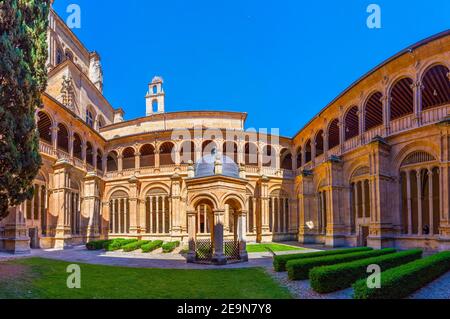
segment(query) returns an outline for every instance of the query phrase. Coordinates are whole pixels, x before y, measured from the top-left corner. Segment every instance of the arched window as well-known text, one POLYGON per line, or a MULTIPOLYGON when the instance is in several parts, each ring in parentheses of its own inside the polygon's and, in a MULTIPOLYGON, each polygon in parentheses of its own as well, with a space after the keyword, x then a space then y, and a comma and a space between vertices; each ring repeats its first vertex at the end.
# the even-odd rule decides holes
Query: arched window
POLYGON ((78 159, 82 160, 82 141, 80 137, 77 133, 74 133, 73 149, 73 153, 74 157, 78 158, 78 159))
POLYGON ((374 92, 369 98, 366 103, 364 108, 365 112, 364 116, 365 124, 365 131, 368 131, 373 128, 383 125, 383 105, 381 100, 382 98, 382 92, 374 92))
POLYGON ((52 140, 52 131, 51 133, 52 122, 50 118, 47 114, 43 112, 39 112, 38 115, 38 130, 40 139, 51 144, 52 140))
POLYGON ((73 58, 73 53, 69 50, 67 50, 65 54, 66 59, 69 60, 73 61, 74 57, 73 58))
POLYGON ((107 171, 110 172, 114 172, 118 171, 117 153, 114 151, 113 151, 109 153, 107 159, 107 171))
POLYGON ((413 113, 414 111, 414 98, 412 86, 413 84, 413 80, 409 78, 403 78, 395 83, 391 91, 390 112, 390 119, 393 120, 400 118, 413 113))
POLYGON ((305 163, 307 163, 311 162, 312 158, 312 154, 311 141, 312 140, 308 139, 305 145, 305 163))
POLYGON ((127 193, 123 191, 116 191, 111 197, 110 201, 109 210, 110 234, 128 234, 130 229, 130 222, 129 197, 127 193))
POLYGON ((281 190, 277 190, 272 192, 269 196, 269 228, 272 233, 287 233, 289 230, 290 219, 289 216, 289 197, 287 193, 281 190))
POLYGON ((94 158, 94 151, 91 143, 89 142, 87 142, 86 145, 86 163, 93 166, 94 158))
POLYGON ((63 61, 63 54, 62 50, 58 48, 56 52, 56 65, 58 65, 62 63, 63 61))
POLYGON ((186 164, 190 161, 195 162, 195 146, 194 142, 190 141, 185 141, 181 144, 180 151, 180 159, 182 164, 186 164))
POLYGON ((103 171, 103 153, 99 150, 98 149, 97 156, 97 160, 96 158, 97 164, 97 168, 99 171, 103 171))
POLYGON ((340 138, 339 121, 338 119, 334 119, 331 123, 328 129, 328 147, 330 150, 340 145, 340 138))
POLYGON ((296 154, 296 158, 297 168, 301 168, 302 166, 302 149, 300 146, 297 150, 296 154))
POLYGON ((173 144, 169 142, 164 142, 160 147, 160 155, 159 153, 160 159, 160 165, 162 166, 167 165, 171 165, 175 164, 174 144, 173 144))
POLYGON ((57 143, 58 149, 65 151, 63 152, 68 152, 69 150, 69 136, 68 131, 65 125, 61 124, 59 124, 58 127, 58 134, 57 143))
POLYGON ((257 166, 259 165, 258 151, 258 147, 253 143, 246 143, 245 146, 245 163, 246 165, 257 166))
POLYGON ((166 234, 170 233, 170 208, 169 195, 163 189, 157 188, 149 191, 146 195, 146 201, 145 205, 146 209, 146 232, 150 234, 166 234))
POLYGON ((436 107, 450 103, 450 81, 448 77, 449 72, 448 68, 442 65, 437 65, 428 70, 425 74, 422 82, 423 86, 422 97, 422 106, 423 110, 431 108, 436 107))
POLYGON ((105 121, 103 117, 103 116, 100 115, 98 118, 98 129, 100 129, 104 127, 105 125, 105 121))
POLYGON ((320 130, 316 135, 315 140, 315 144, 316 154, 315 152, 316 158, 324 153, 324 143, 323 134, 323 130, 320 130))
POLYGON ((262 165, 265 167, 275 167, 276 164, 275 157, 276 156, 275 151, 271 145, 267 145, 263 147, 262 161, 262 165))
POLYGON ((157 113, 158 111, 158 106, 159 108, 158 103, 158 102, 156 99, 152 101, 152 107, 153 113, 157 113))
POLYGON ((140 167, 144 168, 145 167, 154 167, 155 165, 155 150, 153 145, 149 144, 146 144, 141 147, 140 152, 140 167))
POLYGON ((86 111, 86 121, 87 125, 93 128, 94 126, 94 116, 92 110, 89 108, 87 108, 86 111))
POLYGON ((359 135, 359 126, 358 107, 353 105, 347 113, 345 117, 345 139, 346 141, 359 135))
POLYGON ((128 147, 123 151, 122 156, 123 160, 122 161, 123 169, 125 170, 130 169, 134 169, 135 167, 135 151, 132 147, 128 147))
POLYGON ((405 158, 401 165, 400 172, 402 220, 402 228, 404 234, 413 235, 439 235, 441 206, 440 203, 440 174, 437 161, 433 155, 423 151, 416 151, 405 158))
POLYGON ((234 142, 228 141, 223 144, 223 153, 230 158, 236 163, 238 163, 238 147, 236 143, 234 142))
POLYGON ((292 156, 291 152, 287 149, 285 147, 280 153, 280 159, 281 167, 282 169, 291 170, 293 169, 292 164, 292 156))

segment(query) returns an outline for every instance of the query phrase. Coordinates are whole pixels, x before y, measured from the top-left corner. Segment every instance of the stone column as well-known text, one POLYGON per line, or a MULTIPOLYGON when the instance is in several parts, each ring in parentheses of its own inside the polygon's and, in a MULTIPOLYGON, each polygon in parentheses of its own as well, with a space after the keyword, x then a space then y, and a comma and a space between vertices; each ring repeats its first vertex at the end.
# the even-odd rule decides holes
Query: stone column
POLYGON ((188 240, 189 250, 187 256, 187 263, 191 263, 195 262, 196 256, 195 246, 196 232, 196 213, 195 209, 194 211, 189 210, 188 212, 187 210, 188 228, 188 240))
POLYGON ((13 207, 9 208, 8 215, 6 218, 6 224, 5 222, 4 232, 5 232, 3 241, 4 243, 4 250, 9 253, 20 255, 21 254, 31 254, 30 243, 30 239, 27 232, 26 221, 22 212, 19 207, 13 207))
POLYGON ((246 250, 246 240, 247 218, 247 211, 240 211, 238 214, 237 238, 239 242, 239 253, 241 261, 248 261, 248 254, 246 250))
POLYGON ((387 92, 385 92, 385 94, 382 99, 383 114, 383 118, 384 132, 385 136, 389 136, 390 132, 390 124, 391 112, 390 107, 391 99, 387 92))
POLYGON ((218 265, 222 265, 226 264, 226 258, 223 251, 224 243, 224 210, 218 209, 213 210, 214 218, 214 236, 213 241, 214 239, 213 251, 212 262, 218 265))
POLYGON ((118 165, 118 172, 122 172, 123 170, 123 157, 122 155, 118 155, 117 157, 118 165))
POLYGON ((174 174, 171 178, 172 182, 171 209, 171 223, 172 227, 171 228, 172 236, 177 236, 181 238, 182 231, 181 200, 181 187, 182 179, 178 174, 174 174))
POLYGON ((427 172, 428 176, 429 195, 428 199, 429 203, 429 235, 434 235, 434 212, 433 193, 433 173, 432 168, 429 168, 427 172))
POLYGON ((417 193, 418 213, 418 235, 422 235, 423 233, 423 221, 422 200, 422 196, 421 177, 421 171, 420 169, 416 172, 417 184, 417 193))
POLYGON ((141 154, 140 152, 136 152, 135 155, 135 171, 139 171, 140 169, 140 158, 141 154))
POLYGON ((140 224, 140 219, 138 207, 139 207, 139 180, 134 176, 128 180, 128 184, 130 189, 129 194, 129 208, 128 213, 130 217, 129 221, 130 223, 130 234, 139 236, 141 229, 139 226, 140 224))
POLYGON ((68 210, 69 204, 67 200, 68 196, 67 197, 70 180, 69 179, 69 174, 71 167, 70 163, 65 160, 59 160, 54 164, 53 169, 54 172, 53 177, 53 188, 50 195, 49 203, 51 203, 51 215, 57 223, 50 226, 56 227, 55 242, 54 248, 62 249, 70 245, 71 235, 70 221, 68 218, 68 210))
POLYGON ((270 242, 271 240, 271 235, 269 225, 269 207, 268 186, 269 178, 265 176, 262 176, 260 184, 261 184, 261 241, 264 242, 270 242))
POLYGON ((407 189, 407 204, 408 222, 408 234, 411 235, 412 233, 412 209, 411 186, 411 175, 409 170, 406 171, 406 175, 407 181, 406 179, 407 189))
MULTIPOLYGON (((86 175, 84 179, 84 194, 82 203, 83 207, 81 211, 83 219, 87 221, 87 225, 81 225, 84 226, 86 235, 88 240, 90 241, 99 239, 100 235, 99 228, 99 210, 98 212, 99 207, 97 207, 96 202, 100 201, 100 194, 99 189, 100 179, 95 172, 91 172, 86 175)), ((82 233, 84 232, 82 228, 82 233)))
POLYGON ((414 122, 414 126, 417 127, 421 125, 422 119, 422 92, 423 86, 420 80, 419 80, 412 84, 412 85, 414 97, 414 116, 415 114, 414 122))
POLYGON ((105 239, 109 237, 108 236, 110 231, 110 225, 112 225, 112 215, 110 212, 111 208, 110 206, 111 202, 106 200, 102 202, 102 213, 101 220, 102 218, 101 227, 101 238, 105 239))

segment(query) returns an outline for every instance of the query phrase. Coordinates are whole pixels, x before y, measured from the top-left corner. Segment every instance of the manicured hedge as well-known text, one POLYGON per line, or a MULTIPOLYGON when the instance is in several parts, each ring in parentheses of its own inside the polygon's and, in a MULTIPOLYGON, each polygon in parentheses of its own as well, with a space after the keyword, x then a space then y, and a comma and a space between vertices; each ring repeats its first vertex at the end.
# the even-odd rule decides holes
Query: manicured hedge
POLYGON ((122 246, 122 250, 125 252, 130 252, 134 251, 138 249, 143 245, 150 243, 150 241, 146 240, 141 240, 139 241, 133 242, 126 245, 122 246))
POLYGON ((375 264, 381 267, 382 270, 386 270, 392 268, 408 263, 421 258, 422 254, 422 250, 410 250, 397 253, 374 257, 350 262, 327 266, 317 267, 312 269, 309 274, 310 284, 315 291, 319 293, 328 293, 348 288, 349 287, 358 280, 368 276, 367 267, 375 264))
POLYGON ((388 248, 388 249, 368 251, 359 252, 355 253, 340 255, 325 256, 321 257, 292 260, 287 263, 286 267, 288 271, 288 275, 289 279, 294 280, 304 280, 308 278, 309 272, 312 268, 320 266, 331 265, 348 262, 356 260, 389 254, 397 252, 395 251, 397 250, 388 248))
POLYGON ((93 241, 86 244, 86 248, 89 250, 102 250, 106 244, 108 244, 112 241, 110 240, 100 240, 96 241, 93 241))
POLYGON ((116 239, 112 240, 112 242, 106 244, 104 247, 107 251, 113 251, 121 249, 124 246, 134 242, 137 242, 137 239, 123 239, 119 238, 121 239, 116 239))
POLYGON ((446 251, 429 257, 406 264, 396 268, 393 268, 381 273, 381 289, 369 289, 365 280, 360 280, 353 285, 355 299, 400 299, 408 296, 444 274, 450 270, 450 251, 446 251))
POLYGON ((156 240, 141 246, 142 252, 147 253, 155 250, 159 248, 163 245, 163 241, 159 240, 156 240))
POLYGON ((325 256, 338 255, 352 253, 372 250, 372 248, 366 247, 360 247, 356 248, 342 249, 336 250, 322 251, 309 253, 297 254, 279 255, 275 256, 273 262, 274 270, 277 272, 282 272, 286 271, 286 265, 288 261, 292 260, 310 258, 320 257, 325 256))
POLYGON ((175 241, 173 242, 169 242, 165 243, 162 245, 163 253, 169 253, 173 251, 178 247, 180 246, 180 242, 179 241, 175 241))

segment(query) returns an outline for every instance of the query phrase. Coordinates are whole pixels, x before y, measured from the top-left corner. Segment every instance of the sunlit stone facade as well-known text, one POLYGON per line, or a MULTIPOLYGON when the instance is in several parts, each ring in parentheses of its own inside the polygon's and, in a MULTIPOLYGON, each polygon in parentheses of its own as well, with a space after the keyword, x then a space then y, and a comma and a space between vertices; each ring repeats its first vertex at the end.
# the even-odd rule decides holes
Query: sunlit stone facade
MULTIPOLYGON (((186 244, 193 238, 209 238, 216 224, 223 224, 223 236, 249 242, 296 241, 330 246, 421 247, 432 250, 450 249, 450 217, 449 208, 450 178, 449 164, 450 150, 450 33, 446 32, 423 41, 400 53, 365 75, 327 106, 292 138, 245 130, 246 113, 207 111, 166 113, 164 82, 159 76, 153 79, 145 96, 145 117, 129 121, 123 121, 124 109, 112 107, 103 95, 103 74, 98 54, 87 50, 53 11, 50 15, 48 72, 50 81, 43 97, 44 107, 36 112, 43 165, 36 179, 34 199, 12 209, 9 217, 0 222, 0 249, 21 253, 33 248, 63 248, 95 239, 124 237, 145 239, 180 240, 186 244), (199 174, 201 168, 209 173, 199 174)), ((285 105, 290 114, 302 115, 301 106, 285 105)))

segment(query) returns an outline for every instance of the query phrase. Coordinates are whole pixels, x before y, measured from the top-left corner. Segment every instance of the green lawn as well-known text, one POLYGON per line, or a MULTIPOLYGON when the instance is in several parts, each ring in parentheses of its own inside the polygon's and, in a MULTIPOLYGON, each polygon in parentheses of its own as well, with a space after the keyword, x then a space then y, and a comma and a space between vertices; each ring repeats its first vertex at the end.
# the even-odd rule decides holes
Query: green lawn
POLYGON ((21 269, 21 274, 16 273, 12 275, 0 275, 0 299, 22 298, 55 299, 122 299, 133 298, 144 299, 148 298, 163 299, 265 299, 287 299, 292 297, 287 289, 278 285, 262 268, 234 269, 191 270, 149 269, 80 264, 81 270, 81 289, 68 289, 66 283, 69 274, 65 271, 70 263, 38 258, 30 258, 0 263, 0 269, 21 269))
POLYGON ((268 248, 269 248, 273 251, 278 252, 283 251, 304 250, 304 248, 275 243, 268 243, 264 244, 248 244, 247 247, 247 251, 248 253, 261 252, 265 252, 269 251, 268 248))

